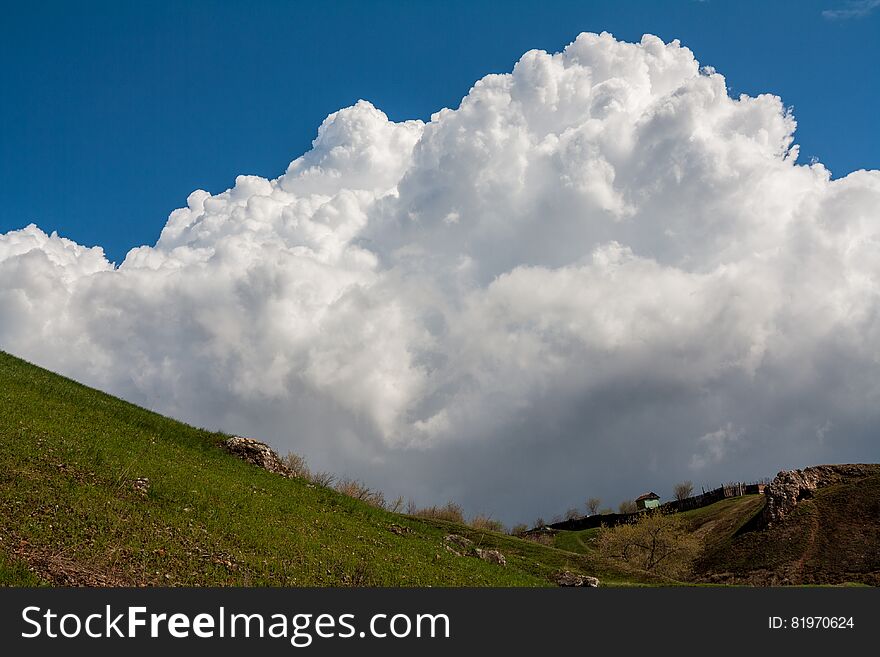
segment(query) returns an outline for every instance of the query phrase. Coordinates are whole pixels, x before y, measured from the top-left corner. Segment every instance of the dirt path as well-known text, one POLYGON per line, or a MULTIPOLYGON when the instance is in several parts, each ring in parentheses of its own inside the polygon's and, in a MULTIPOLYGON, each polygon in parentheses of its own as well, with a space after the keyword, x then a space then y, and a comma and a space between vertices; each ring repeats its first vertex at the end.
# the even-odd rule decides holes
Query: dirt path
POLYGON ((804 583, 804 570, 807 563, 815 556, 818 547, 817 540, 820 524, 818 514, 812 513, 810 516, 810 523, 807 544, 799 559, 792 565, 792 579, 800 583, 804 583))

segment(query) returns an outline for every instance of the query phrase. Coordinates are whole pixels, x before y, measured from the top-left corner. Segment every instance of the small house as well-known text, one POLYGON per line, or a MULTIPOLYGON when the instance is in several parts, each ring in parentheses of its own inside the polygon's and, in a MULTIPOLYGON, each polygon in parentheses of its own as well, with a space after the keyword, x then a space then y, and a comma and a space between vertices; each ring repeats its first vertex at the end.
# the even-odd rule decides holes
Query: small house
POLYGON ((635 500, 637 508, 640 510, 644 510, 656 508, 660 506, 660 498, 655 492, 650 492, 640 496, 635 500))

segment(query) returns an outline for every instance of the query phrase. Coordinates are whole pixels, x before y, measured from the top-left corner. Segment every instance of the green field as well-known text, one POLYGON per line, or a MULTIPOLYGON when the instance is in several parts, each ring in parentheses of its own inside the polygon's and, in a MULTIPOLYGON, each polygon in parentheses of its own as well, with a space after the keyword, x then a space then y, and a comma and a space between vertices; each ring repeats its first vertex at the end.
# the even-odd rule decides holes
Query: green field
POLYGON ((365 586, 551 586, 553 574, 560 568, 600 577, 605 584, 657 583, 657 577, 627 573, 590 555, 577 554, 498 533, 388 513, 328 489, 271 474, 231 456, 220 447, 228 436, 194 428, 166 418, 0 353, 0 582, 8 585, 61 584, 210 586, 214 585, 365 586), (508 562, 503 566, 448 551, 443 540, 448 533, 464 534, 479 546, 500 548, 508 562), (135 490, 134 481, 143 476, 151 482, 146 495, 135 490))

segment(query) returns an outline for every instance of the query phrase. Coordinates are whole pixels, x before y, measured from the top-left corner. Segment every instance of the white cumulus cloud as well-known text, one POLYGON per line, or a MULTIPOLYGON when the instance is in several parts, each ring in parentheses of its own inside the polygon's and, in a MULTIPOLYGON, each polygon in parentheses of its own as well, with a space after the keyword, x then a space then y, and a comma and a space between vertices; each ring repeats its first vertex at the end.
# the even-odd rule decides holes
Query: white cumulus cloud
POLYGON ((156 245, 134 248, 117 268, 97 248, 88 249, 32 226, 0 236, 0 348, 189 422, 260 436, 279 448, 303 451, 319 466, 358 476, 391 493, 412 494, 425 502, 454 497, 469 507, 515 520, 569 506, 592 494, 620 498, 670 485, 696 467, 709 483, 769 475, 774 468, 832 460, 876 460, 880 378, 880 171, 859 171, 835 180, 819 162, 798 166, 794 116, 775 95, 729 97, 724 76, 699 64, 690 49, 648 35, 633 45, 604 34, 582 34, 560 53, 529 51, 505 75, 490 75, 477 82, 456 109, 442 109, 427 121, 393 122, 365 100, 328 116, 309 150, 275 180, 242 175, 220 195, 197 190, 170 216, 156 245), (835 441, 815 441, 815 426, 835 426, 835 441))

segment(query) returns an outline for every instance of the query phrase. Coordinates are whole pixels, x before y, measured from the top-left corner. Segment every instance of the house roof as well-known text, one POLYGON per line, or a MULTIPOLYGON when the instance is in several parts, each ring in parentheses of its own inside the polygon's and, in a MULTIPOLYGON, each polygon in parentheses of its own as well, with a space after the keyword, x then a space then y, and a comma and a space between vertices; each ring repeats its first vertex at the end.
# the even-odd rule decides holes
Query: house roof
POLYGON ((653 492, 649 492, 639 496, 636 500, 637 501, 656 499, 660 499, 660 498, 657 494, 653 492))

